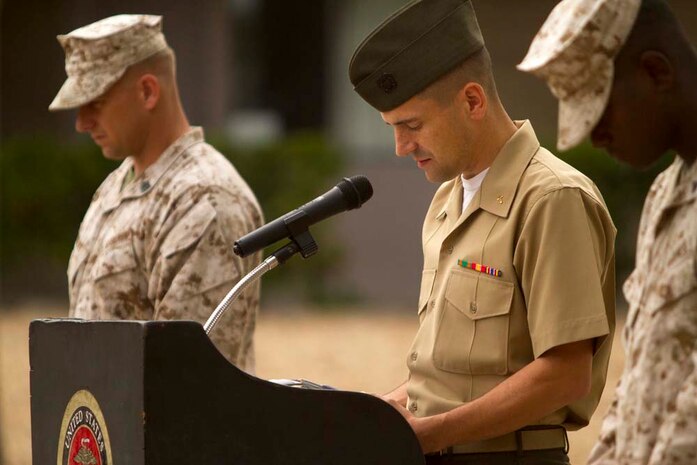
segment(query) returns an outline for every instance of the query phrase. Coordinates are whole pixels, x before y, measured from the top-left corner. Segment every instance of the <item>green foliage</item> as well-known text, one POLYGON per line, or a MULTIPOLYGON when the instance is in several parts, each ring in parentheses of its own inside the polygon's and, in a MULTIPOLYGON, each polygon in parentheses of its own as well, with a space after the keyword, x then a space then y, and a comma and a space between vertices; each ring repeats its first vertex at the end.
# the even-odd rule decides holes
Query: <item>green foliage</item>
MULTIPOLYGON (((65 270, 79 226, 94 192, 109 172, 118 166, 117 162, 105 160, 98 147, 91 143, 67 143, 50 136, 16 138, 4 141, 0 149, 0 262, 2 266, 0 279, 6 292, 15 272, 26 266, 65 270)), ((221 137, 214 137, 212 142, 236 167, 256 194, 268 221, 316 197, 337 182, 343 160, 318 132, 291 135, 278 143, 252 148, 236 148, 221 137)), ((332 224, 322 224, 311 228, 321 250, 312 260, 292 259, 282 272, 269 273, 264 288, 283 287, 298 289, 313 299, 323 299, 322 276, 340 258, 340 250, 331 240, 327 227, 332 224)), ((32 292, 41 291, 41 283, 34 283, 32 292)))
MULTIPOLYGON (((210 138, 211 143, 231 161, 256 194, 268 222, 311 200, 325 192, 339 181, 343 168, 343 158, 337 149, 327 142, 324 136, 316 132, 301 132, 275 143, 260 147, 236 147, 221 137, 210 138)), ((315 302, 325 302, 332 300, 330 286, 326 279, 327 271, 340 263, 342 255, 341 247, 333 239, 331 221, 319 223, 311 227, 311 232, 319 246, 318 253, 306 261, 299 255, 288 261, 281 270, 269 273, 264 277, 265 291, 271 289, 282 293, 299 294, 315 302)), ((264 251, 265 257, 285 243, 280 242, 264 251)))
POLYGON ((93 193, 110 170, 114 169, 117 165, 104 159, 97 146, 88 143, 69 145, 46 136, 13 138, 4 142, 0 148, 0 260, 5 274, 21 261, 37 258, 67 262, 81 220, 88 206, 93 193))
POLYGON ((619 285, 633 268, 638 225, 645 197, 653 181, 660 172, 667 168, 674 158, 674 154, 667 154, 663 157, 653 166, 646 170, 637 170, 608 156, 604 151, 593 148, 590 144, 586 143, 566 152, 557 155, 585 174, 595 182, 602 194, 618 231, 616 246, 616 266, 619 285))

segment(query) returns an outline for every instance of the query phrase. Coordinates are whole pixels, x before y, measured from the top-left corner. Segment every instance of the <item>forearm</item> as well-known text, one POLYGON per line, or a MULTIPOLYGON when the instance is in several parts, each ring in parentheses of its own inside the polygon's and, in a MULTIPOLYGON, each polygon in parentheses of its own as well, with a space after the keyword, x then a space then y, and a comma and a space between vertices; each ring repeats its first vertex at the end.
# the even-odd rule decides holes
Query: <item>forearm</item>
POLYGON ((514 431, 532 423, 575 400, 577 396, 561 390, 571 383, 556 375, 550 367, 544 366, 545 360, 540 358, 537 363, 533 363, 500 385, 485 396, 454 410, 444 414, 445 431, 453 431, 452 443, 476 441, 498 436, 514 431))
POLYGON ((542 356, 500 384, 485 395, 451 411, 435 416, 415 419, 413 425, 425 452, 435 451, 452 445, 479 441, 508 433, 530 424, 587 394, 590 386, 590 379, 592 348, 590 340, 571 344, 574 351, 581 350, 584 356, 571 358, 566 357, 567 347, 559 348, 547 356, 542 356))
POLYGON ((397 403, 402 406, 406 406, 408 396, 407 391, 407 383, 406 381, 392 391, 382 396, 383 400, 388 401, 393 401, 397 403))

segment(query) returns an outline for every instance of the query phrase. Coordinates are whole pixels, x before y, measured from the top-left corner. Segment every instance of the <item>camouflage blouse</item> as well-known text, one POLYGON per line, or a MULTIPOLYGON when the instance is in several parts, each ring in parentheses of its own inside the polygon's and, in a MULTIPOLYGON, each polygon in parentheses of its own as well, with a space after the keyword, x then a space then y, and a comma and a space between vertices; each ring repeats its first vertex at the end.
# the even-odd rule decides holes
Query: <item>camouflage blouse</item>
MULTIPOLYGON (((205 142, 201 128, 193 128, 169 147, 156 162, 129 183, 127 177, 134 163, 129 159, 109 175, 97 191, 82 223, 70 260, 68 271, 70 302, 70 316, 88 319, 170 320, 187 319, 205 322, 215 307, 238 280, 258 263, 259 256, 241 259, 232 253, 234 240, 262 225, 262 214, 254 195, 229 161, 205 142)), ((247 290, 230 308, 211 334, 213 342, 231 362, 248 371, 254 371, 253 334, 259 299, 259 285, 247 290)))
POLYGON ((657 178, 648 195, 641 220, 637 250, 636 268, 623 287, 630 306, 623 336, 626 356, 624 372, 616 391, 616 397, 604 421, 599 442, 591 454, 589 465, 694 465, 697 461, 697 162, 689 166, 678 156, 674 163, 657 178))

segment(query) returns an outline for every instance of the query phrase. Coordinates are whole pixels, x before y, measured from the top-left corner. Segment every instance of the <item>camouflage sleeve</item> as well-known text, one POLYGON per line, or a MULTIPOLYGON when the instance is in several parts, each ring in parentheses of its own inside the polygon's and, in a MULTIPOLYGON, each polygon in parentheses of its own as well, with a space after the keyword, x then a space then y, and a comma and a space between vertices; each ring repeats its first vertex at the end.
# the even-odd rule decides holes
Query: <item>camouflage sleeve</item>
POLYGON ((616 443, 617 421, 618 423, 617 412, 618 398, 620 395, 621 379, 615 390, 613 401, 604 418, 601 428, 600 435, 598 441, 593 448, 590 454, 587 465, 618 465, 616 458, 616 443))
POLYGON ((674 403, 668 406, 667 412, 659 431, 657 441, 647 465, 660 465, 664 464, 683 465, 692 465, 697 463, 697 352, 693 350, 691 359, 692 367, 691 373, 687 377, 682 384, 674 403))
MULTIPOLYGON (((155 307, 154 318, 163 320, 186 319, 204 323, 218 304, 241 277, 253 268, 258 260, 258 256, 240 260, 232 251, 232 245, 236 239, 255 227, 258 222, 250 208, 254 207, 224 192, 207 192, 206 195, 191 194, 177 201, 175 210, 170 212, 165 237, 159 241, 159 249, 153 252, 154 260, 153 272, 149 278, 149 296, 155 307)), ((259 300, 259 284, 247 289, 228 309, 211 334, 211 339, 222 354, 232 363, 244 370, 253 372, 254 366, 252 339, 259 300)))

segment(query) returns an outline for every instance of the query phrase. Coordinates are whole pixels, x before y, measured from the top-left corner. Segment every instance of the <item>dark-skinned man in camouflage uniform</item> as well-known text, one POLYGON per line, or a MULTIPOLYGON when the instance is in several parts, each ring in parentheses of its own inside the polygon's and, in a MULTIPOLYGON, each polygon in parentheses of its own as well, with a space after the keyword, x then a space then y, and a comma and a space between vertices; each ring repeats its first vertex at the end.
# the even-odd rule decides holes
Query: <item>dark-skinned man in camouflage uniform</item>
POLYGON ((649 166, 670 149, 678 153, 672 165, 657 177, 647 196, 640 224, 635 269, 624 284, 624 294, 629 304, 624 333, 625 367, 612 405, 604 420, 600 438, 589 459, 590 465, 692 465, 697 463, 697 162, 697 139, 694 134, 697 121, 697 54, 665 0, 564 0, 553 11, 534 40, 520 68, 544 78, 559 101, 559 149, 571 148, 589 135, 594 145, 638 169, 649 166), (614 34, 616 23, 629 23, 627 34, 614 34))

